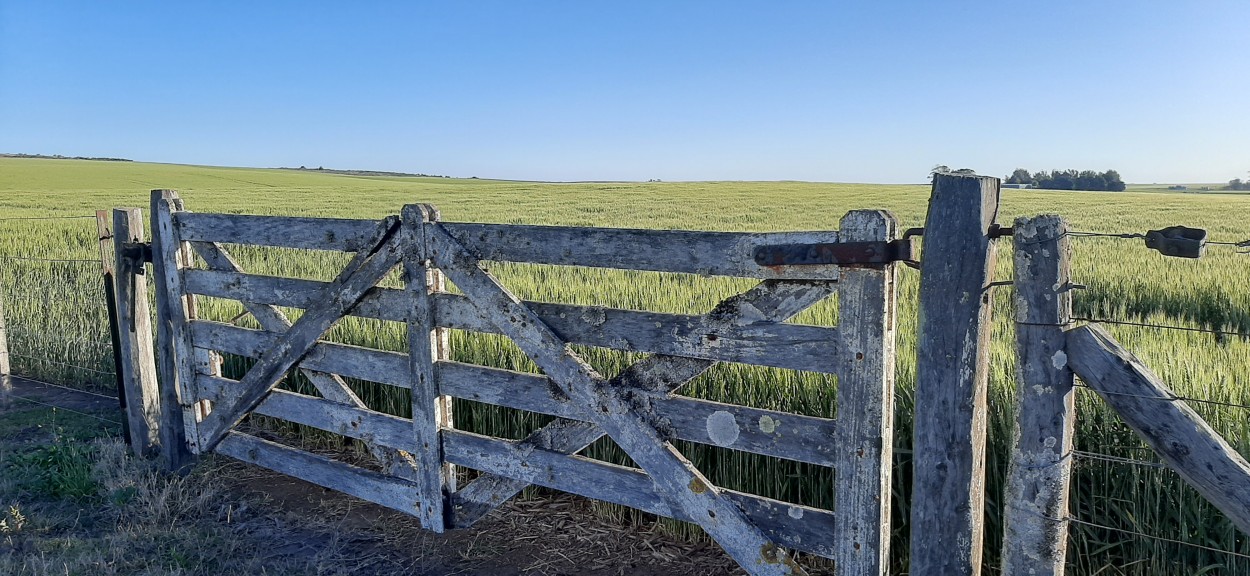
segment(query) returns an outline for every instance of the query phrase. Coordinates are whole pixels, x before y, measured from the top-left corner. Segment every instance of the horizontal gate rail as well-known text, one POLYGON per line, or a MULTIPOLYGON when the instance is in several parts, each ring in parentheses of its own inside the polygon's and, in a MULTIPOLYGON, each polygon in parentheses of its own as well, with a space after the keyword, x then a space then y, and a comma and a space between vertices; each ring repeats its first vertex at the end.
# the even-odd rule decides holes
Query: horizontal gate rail
MULTIPOLYGON (((507 441, 456 430, 445 430, 447 457, 452 463, 477 469, 518 476, 539 485, 631 507, 662 516, 690 522, 688 517, 668 506, 645 473, 637 469, 586 458, 538 450, 524 451, 507 441)), ((283 390, 275 390, 256 408, 256 413, 297 423, 400 450, 416 450, 410 420, 283 390)), ((828 557, 832 549, 826 538, 832 531, 834 514, 828 511, 739 492, 724 490, 730 499, 743 508, 754 521, 786 547, 828 557)), ((400 499, 392 498, 387 506, 414 514, 417 497, 415 492, 400 499)), ((233 382, 207 378, 203 383, 210 389, 229 387, 233 382)), ((395 486, 404 487, 412 484, 400 482, 395 486)))
MULTIPOLYGON (((570 343, 629 351, 670 355, 834 374, 836 366, 827 360, 837 350, 838 328, 762 321, 736 325, 710 324, 701 316, 637 311, 594 306, 543 303, 525 301, 526 305, 560 336, 570 343)), ((302 308, 314 305, 317 297, 328 284, 323 282, 202 270, 188 270, 184 275, 187 292, 220 298, 243 299, 256 303, 302 308)), ((442 293, 432 297, 435 325, 448 328, 499 334, 501 330, 481 316, 466 296, 442 293)), ((405 292, 397 289, 375 288, 367 293, 350 315, 401 322, 406 320, 405 292)))
MULTIPOLYGON (((839 239, 837 231, 795 232, 709 232, 581 227, 536 226, 441 222, 439 227, 483 260, 684 273, 713 276, 732 276, 762 279, 838 279, 838 265, 762 266, 754 260, 753 248, 760 245, 837 243, 839 239)), ((195 241, 353 252, 360 249, 367 235, 375 225, 375 221, 269 216, 184 213, 177 214, 176 220, 186 241, 195 241)))

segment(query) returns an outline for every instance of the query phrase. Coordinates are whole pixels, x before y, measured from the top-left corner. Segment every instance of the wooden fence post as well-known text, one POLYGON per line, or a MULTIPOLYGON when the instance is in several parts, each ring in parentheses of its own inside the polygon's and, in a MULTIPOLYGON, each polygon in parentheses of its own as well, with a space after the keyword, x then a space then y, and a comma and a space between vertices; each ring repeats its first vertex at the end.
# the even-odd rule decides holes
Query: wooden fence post
POLYGON ((142 257, 127 250, 126 244, 139 244, 144 242, 144 228, 141 209, 135 208, 113 210, 113 247, 114 257, 113 292, 118 330, 117 355, 120 359, 119 377, 122 382, 127 427, 130 432, 132 450, 137 454, 150 457, 155 455, 162 445, 162 409, 156 375, 152 329, 144 261, 142 257))
POLYGON ((1074 375, 1068 365, 1064 330, 1071 317, 1070 254, 1066 222, 1056 214, 1017 219, 1014 224, 1014 273, 1016 308, 1017 404, 1016 425, 1004 506, 1005 535, 1002 547, 1003 575, 1062 575, 1064 571, 1068 524, 1068 500, 1075 413, 1074 375))
MULTIPOLYGON (((123 414, 128 414, 125 380, 125 366, 123 362, 120 331, 115 300, 115 261, 118 256, 115 252, 112 219, 108 210, 96 210, 96 221, 104 287, 106 308, 109 324, 110 339, 113 353, 116 388, 120 408, 123 414)), ((133 445, 129 420, 127 416, 122 422, 123 438, 127 445, 133 445)))
POLYGON ((0 298, 0 407, 4 407, 8 405, 10 395, 12 390, 11 375, 11 368, 7 340, 3 302, 0 298))
POLYGON ((162 456, 170 470, 183 470, 192 463, 193 457, 189 441, 198 439, 197 405, 191 392, 194 388, 194 356, 186 322, 194 313, 194 302, 183 290, 181 269, 190 265, 189 249, 185 246, 173 222, 173 212, 182 210, 182 202, 173 190, 153 190, 151 194, 152 243, 154 278, 157 294, 157 343, 161 351, 157 366, 160 392, 162 456))
MULTIPOLYGON (((835 493, 836 534, 835 561, 841 576, 883 576, 889 571, 890 510, 893 428, 897 264, 887 264, 879 267, 848 267, 843 269, 838 283, 840 368, 838 373, 835 468, 838 472, 835 493)), ((842 240, 848 242, 893 241, 897 234, 897 221, 889 212, 862 210, 850 212, 841 220, 839 233, 842 240)))
POLYGON ((935 174, 924 234, 919 309, 913 455, 914 468, 911 537, 910 573, 921 575, 967 576, 980 574, 982 549, 987 382, 991 300, 989 286, 996 254, 988 232, 997 217, 1000 190, 998 178, 958 174, 935 174))

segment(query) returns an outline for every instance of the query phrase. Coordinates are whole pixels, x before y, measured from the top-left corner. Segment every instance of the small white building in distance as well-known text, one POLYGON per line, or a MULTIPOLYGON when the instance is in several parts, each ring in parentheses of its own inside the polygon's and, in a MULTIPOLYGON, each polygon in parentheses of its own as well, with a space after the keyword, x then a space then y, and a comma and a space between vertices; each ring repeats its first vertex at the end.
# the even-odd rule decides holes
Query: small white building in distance
POLYGON ((1002 183, 1000 188, 1017 189, 1028 189, 1032 188, 1032 185, 1028 183, 1019 184, 1013 183, 1002 183))

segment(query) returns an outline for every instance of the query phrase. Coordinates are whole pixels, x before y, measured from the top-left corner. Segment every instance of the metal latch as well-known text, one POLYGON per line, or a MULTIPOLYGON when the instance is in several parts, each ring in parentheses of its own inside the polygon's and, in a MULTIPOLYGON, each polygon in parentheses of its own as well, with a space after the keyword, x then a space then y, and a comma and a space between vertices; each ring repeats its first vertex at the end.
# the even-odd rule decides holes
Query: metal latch
MULTIPOLYGON (((133 243, 129 242, 122 245, 122 254, 125 258, 133 260, 140 263, 151 263, 153 259, 152 243, 133 243)), ((138 273, 142 273, 143 267, 137 268, 138 273)))
POLYGON ((1151 230, 1146 233, 1145 240, 1146 246, 1157 251, 1166 256, 1189 258, 1200 258, 1204 253, 1207 240, 1207 233, 1204 229, 1191 228, 1183 226, 1173 226, 1158 230, 1151 230))
POLYGON ((830 265, 884 264, 901 261, 912 261, 917 253, 917 238, 912 237, 887 241, 803 244, 788 244, 760 246, 754 250, 754 261, 761 266, 816 265, 830 265))

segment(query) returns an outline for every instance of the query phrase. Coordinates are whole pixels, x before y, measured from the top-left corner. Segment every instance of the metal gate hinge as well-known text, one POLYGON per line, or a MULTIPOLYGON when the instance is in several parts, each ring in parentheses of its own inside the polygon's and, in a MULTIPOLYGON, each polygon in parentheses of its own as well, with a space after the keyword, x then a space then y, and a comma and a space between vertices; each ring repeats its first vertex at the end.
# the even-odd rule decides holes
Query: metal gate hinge
POLYGON ((788 244, 760 246, 754 250, 754 261, 761 266, 816 265, 844 265, 885 264, 902 261, 912 261, 917 252, 917 241, 915 237, 885 241, 803 244, 788 244))

